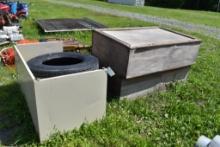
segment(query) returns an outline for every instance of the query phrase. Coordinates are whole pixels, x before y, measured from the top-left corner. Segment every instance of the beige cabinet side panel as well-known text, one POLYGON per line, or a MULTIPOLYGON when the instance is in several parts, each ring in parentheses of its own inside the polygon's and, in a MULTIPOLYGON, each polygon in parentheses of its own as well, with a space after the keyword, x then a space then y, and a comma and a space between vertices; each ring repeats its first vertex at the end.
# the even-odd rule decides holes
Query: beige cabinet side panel
POLYGON ((17 46, 18 50, 21 52, 22 56, 25 60, 26 62, 31 59, 37 56, 49 53, 60 52, 64 51, 63 50, 63 43, 60 41, 53 41, 49 42, 45 42, 32 44, 18 45, 17 46))
POLYGON ((36 131, 39 132, 38 128, 39 128, 38 120, 37 109, 35 95, 34 81, 32 76, 27 68, 27 66, 24 60, 21 56, 19 56, 20 53, 16 47, 15 46, 16 54, 16 68, 18 77, 18 81, 21 87, 21 89, 25 97, 29 110, 31 114, 32 120, 34 124, 36 131))
POLYGON ((85 72, 81 73, 68 75, 52 78, 41 80, 36 84, 36 96, 38 108, 39 121, 40 125, 40 141, 44 140, 48 138, 50 134, 57 130, 61 131, 65 131, 80 127, 82 123, 95 121, 97 119, 101 119, 105 114, 106 107, 107 85, 107 77, 106 73, 102 70, 95 71, 85 72))

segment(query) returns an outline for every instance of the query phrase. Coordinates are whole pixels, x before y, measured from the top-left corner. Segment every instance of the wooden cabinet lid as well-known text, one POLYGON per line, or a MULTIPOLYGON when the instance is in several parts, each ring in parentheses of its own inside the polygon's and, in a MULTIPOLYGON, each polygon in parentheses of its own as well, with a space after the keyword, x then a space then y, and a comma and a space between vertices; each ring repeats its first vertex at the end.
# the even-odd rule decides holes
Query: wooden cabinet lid
POLYGON ((102 33, 113 39, 118 41, 132 49, 136 48, 151 47, 157 46, 172 45, 184 43, 191 43, 200 42, 200 41, 194 38, 178 33, 163 29, 159 28, 148 28, 144 27, 146 28, 133 28, 135 29, 130 28, 128 29, 124 29, 102 30, 102 33))

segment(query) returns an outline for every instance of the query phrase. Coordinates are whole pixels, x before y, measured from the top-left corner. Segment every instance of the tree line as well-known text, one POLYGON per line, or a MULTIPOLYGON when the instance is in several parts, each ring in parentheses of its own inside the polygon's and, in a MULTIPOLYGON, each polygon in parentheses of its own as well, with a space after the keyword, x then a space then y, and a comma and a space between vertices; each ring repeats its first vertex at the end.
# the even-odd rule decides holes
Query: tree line
POLYGON ((200 10, 207 10, 216 11, 220 11, 220 0, 146 0, 145 3, 145 5, 156 6, 160 7, 177 8, 191 9, 200 10))

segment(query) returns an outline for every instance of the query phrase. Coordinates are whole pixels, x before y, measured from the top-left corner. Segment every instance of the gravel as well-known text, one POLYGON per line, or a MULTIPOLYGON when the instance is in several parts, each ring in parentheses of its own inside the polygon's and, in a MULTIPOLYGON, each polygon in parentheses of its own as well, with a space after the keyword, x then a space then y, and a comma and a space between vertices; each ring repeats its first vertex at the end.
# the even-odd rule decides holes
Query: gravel
POLYGON ((70 7, 82 8, 98 12, 108 14, 117 16, 126 17, 143 21, 165 26, 174 27, 182 29, 189 31, 202 33, 209 36, 213 37, 220 40, 220 29, 216 28, 217 27, 212 27, 204 25, 194 24, 177 20, 173 19, 164 18, 141 14, 137 13, 133 13, 119 10, 109 8, 105 8, 98 6, 94 6, 94 5, 78 3, 74 2, 70 2, 54 0, 46 0, 51 3, 58 4, 70 7))

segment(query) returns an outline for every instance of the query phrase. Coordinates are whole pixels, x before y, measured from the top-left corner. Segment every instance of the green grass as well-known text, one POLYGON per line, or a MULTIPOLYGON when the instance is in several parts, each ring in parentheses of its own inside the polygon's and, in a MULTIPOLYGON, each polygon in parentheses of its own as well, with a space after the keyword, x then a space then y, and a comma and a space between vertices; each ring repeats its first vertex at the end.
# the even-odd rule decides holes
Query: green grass
MULTIPOLYGON (((110 27, 120 27, 141 26, 147 26, 152 25, 152 24, 140 21, 133 20, 126 18, 107 15, 89 11, 84 9, 74 8, 69 8, 64 6, 56 5, 49 4, 45 2, 39 1, 33 0, 35 1, 31 1, 30 5, 31 15, 27 20, 23 22, 23 27, 24 25, 23 31, 24 35, 29 38, 41 38, 46 36, 40 32, 36 25, 35 20, 39 19, 50 18, 78 18, 87 17, 110 27)), ((80 32, 76 32, 78 33, 65 33, 59 34, 61 33, 54 34, 50 34, 50 35, 59 37, 63 38, 67 37, 71 37, 73 35, 78 39, 82 38, 84 42, 90 42, 90 37, 86 36, 80 32)))
MULTIPOLYGON (((4 131, 4 129, 18 127, 15 131, 14 135, 10 138, 9 143, 13 145, 32 146, 124 146, 189 146, 193 146, 200 135, 205 135, 209 137, 213 137, 220 132, 220 41, 205 36, 201 34, 193 34, 189 32, 188 33, 198 37, 203 41, 196 64, 192 66, 187 82, 181 83, 175 83, 169 86, 166 92, 152 94, 134 101, 120 101, 116 100, 107 104, 107 115, 103 120, 89 124, 84 124, 80 129, 64 133, 58 133, 53 135, 51 139, 41 144, 38 143, 37 136, 34 130, 29 113, 19 86, 16 82, 16 74, 14 68, 7 68, 0 66, 0 117, 1 121, 0 126, 0 132, 4 131)), ((91 43, 91 32, 67 33, 53 34, 45 35, 38 30, 34 19, 45 18, 74 17, 88 17, 103 23, 108 26, 113 27, 136 26, 146 26, 153 25, 144 22, 95 13, 82 9, 76 9, 68 8, 56 5, 52 5, 38 0, 33 0, 31 4, 31 16, 23 22, 23 32, 27 38, 40 38, 48 36, 55 36, 63 38, 75 37, 80 40, 89 44, 91 43)))
POLYGON ((164 18, 170 18, 191 23, 200 24, 215 27, 220 27, 220 13, 201 11, 185 10, 175 9, 159 8, 147 6, 143 7, 137 7, 122 5, 118 5, 100 1, 96 0, 64 0, 67 1, 78 2, 88 4, 109 8, 126 11, 155 16, 158 16, 164 18))

